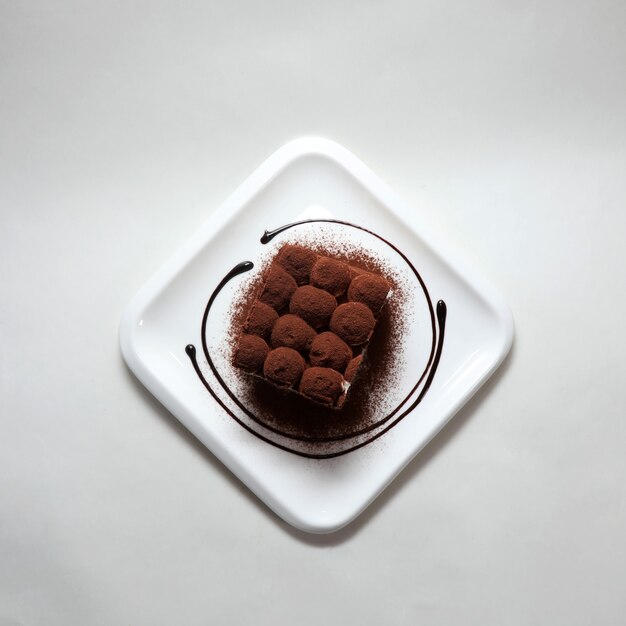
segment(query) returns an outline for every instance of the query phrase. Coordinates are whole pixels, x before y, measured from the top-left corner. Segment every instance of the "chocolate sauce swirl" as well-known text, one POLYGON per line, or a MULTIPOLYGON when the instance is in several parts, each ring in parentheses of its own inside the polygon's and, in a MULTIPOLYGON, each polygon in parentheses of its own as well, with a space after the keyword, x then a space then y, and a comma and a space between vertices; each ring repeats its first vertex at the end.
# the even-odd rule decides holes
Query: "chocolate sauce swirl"
POLYGON ((274 441, 257 432, 236 415, 218 396, 204 376, 198 364, 195 346, 189 344, 185 349, 199 378, 214 399, 239 425, 262 440, 278 448, 303 457, 322 459, 338 457, 358 449, 381 437, 398 423, 419 404, 430 387, 440 360, 444 341, 447 307, 443 300, 437 301, 436 324, 432 303, 424 281, 407 257, 395 246, 379 235, 363 227, 339 220, 329 219, 313 219, 288 224, 272 231, 265 231, 260 240, 262 244, 266 244, 279 234, 291 228, 304 224, 320 222, 334 223, 358 229, 368 233, 382 241, 394 250, 408 266, 422 287, 429 309, 433 335, 430 355, 426 367, 409 393, 391 412, 364 428, 342 435, 323 437, 312 437, 285 432, 267 423, 243 405, 228 386, 218 371, 210 355, 206 339, 206 328, 210 310, 216 298, 225 285, 235 277, 253 268, 253 262, 247 261, 237 264, 220 282, 211 295, 204 312, 201 327, 202 348, 209 367, 221 387, 240 410, 256 423, 268 430, 285 438, 304 443, 336 442, 353 438, 371 431, 388 422, 387 426, 367 439, 344 450, 329 453, 307 452, 291 448, 274 441), (399 416, 398 413, 418 388, 427 375, 424 386, 415 400, 399 416))

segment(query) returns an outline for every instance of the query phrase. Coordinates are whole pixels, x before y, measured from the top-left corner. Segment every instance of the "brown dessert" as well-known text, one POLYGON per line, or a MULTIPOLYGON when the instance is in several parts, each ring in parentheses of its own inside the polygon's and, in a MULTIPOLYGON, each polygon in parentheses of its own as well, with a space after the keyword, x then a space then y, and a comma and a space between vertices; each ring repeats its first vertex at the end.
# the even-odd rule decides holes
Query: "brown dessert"
POLYGON ((359 302, 349 302, 341 305, 334 311, 329 324, 330 329, 350 345, 357 346, 366 343, 370 338, 375 326, 376 321, 372 312, 367 306, 359 302))
POLYGON ((259 336, 264 338, 268 338, 279 316, 277 312, 270 306, 259 301, 255 301, 250 310, 246 321, 244 327, 246 333, 259 336))
POLYGON ((336 297, 345 293, 351 281, 351 273, 348 265, 338 260, 327 257, 320 257, 311 270, 310 281, 313 286, 318 287, 327 291, 336 297))
POLYGON ((241 331, 234 357, 234 364, 248 374, 263 378, 278 387, 289 390, 317 403, 334 408, 341 408, 349 397, 349 389, 364 365, 363 356, 374 331, 379 314, 388 297, 390 286, 384 277, 330 257, 319 255, 307 248, 291 244, 283 246, 265 273, 255 300, 251 305, 241 331))
POLYGON ((356 276, 351 282, 349 286, 347 295, 349 301, 360 302, 368 306, 374 314, 378 313, 386 300, 389 289, 389 285, 382 277, 367 273, 356 276))
POLYGON ((301 377, 305 369, 305 361, 301 354, 292 348, 284 347, 280 347, 268 353, 263 366, 263 373, 269 380, 282 387, 293 387, 301 377))
POLYGON ((355 375, 361 364, 363 357, 362 355, 358 355, 358 356, 352 359, 348 365, 345 371, 344 376, 347 381, 351 383, 355 375))
POLYGON ((314 252, 301 246, 289 245, 285 245, 281 250, 277 258, 277 263, 281 265, 296 281, 298 285, 303 285, 309 283, 311 270, 318 257, 314 252))
POLYGON ((299 351, 304 352, 309 349, 313 340, 316 336, 315 330, 310 326, 299 316, 290 314, 286 314, 278 318, 271 332, 271 343, 274 348, 283 346, 292 348, 299 351))
POLYGON ((307 397, 320 403, 331 406, 335 406, 343 391, 344 380, 341 374, 333 369, 322 367, 310 367, 303 372, 299 388, 300 392, 307 397))
POLYGON ((305 285, 298 288, 294 293, 291 299, 289 306, 290 313, 300 316, 314 328, 318 328, 327 325, 333 312, 337 307, 337 302, 335 297, 328 292, 310 285, 305 285))
POLYGON ((340 372, 344 372, 349 363, 352 359, 352 350, 342 339, 332 332, 327 331, 316 336, 311 345, 309 353, 309 358, 313 366, 328 367, 340 372))
POLYGON ((274 262, 265 276, 263 289, 261 291, 259 298, 261 302, 266 304, 278 311, 286 306, 297 288, 297 285, 293 277, 279 265, 274 262))
POLYGON ((266 342, 260 337, 255 335, 245 334, 240 337, 235 357, 235 364, 242 369, 249 372, 255 372, 261 369, 270 350, 266 342))

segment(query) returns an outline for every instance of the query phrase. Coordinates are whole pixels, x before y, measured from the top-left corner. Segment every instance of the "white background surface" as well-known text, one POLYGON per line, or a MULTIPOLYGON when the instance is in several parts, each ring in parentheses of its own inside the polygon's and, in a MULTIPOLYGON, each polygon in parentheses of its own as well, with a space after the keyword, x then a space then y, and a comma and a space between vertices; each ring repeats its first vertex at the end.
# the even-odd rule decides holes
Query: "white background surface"
POLYGON ((626 614, 623 583, 626 572, 626 368, 624 355, 626 199, 626 5, 620 1, 502 2, 25 2, 0 0, 0 581, 0 625, 137 624, 407 624, 556 625, 623 624, 626 614), (133 293, 260 161, 287 140, 306 134, 329 136, 356 153, 502 289, 516 316, 516 345, 499 373, 357 522, 335 535, 314 538, 289 529, 243 488, 134 381, 118 355, 117 330, 120 312, 133 293))

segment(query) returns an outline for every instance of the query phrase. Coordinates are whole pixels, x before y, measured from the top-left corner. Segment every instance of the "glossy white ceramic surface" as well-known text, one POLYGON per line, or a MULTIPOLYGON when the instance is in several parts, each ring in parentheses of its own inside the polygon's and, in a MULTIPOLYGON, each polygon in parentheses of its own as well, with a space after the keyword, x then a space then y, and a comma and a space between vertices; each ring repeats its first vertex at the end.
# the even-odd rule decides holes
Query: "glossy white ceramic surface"
MULTIPOLYGON (((355 518, 461 407, 500 364, 511 346, 513 329, 511 313, 497 291, 420 222, 419 207, 411 209, 349 151, 334 142, 319 138, 304 138, 285 145, 260 166, 211 217, 187 244, 140 290, 125 311, 119 332, 123 356, 137 377, 198 438, 279 516, 300 529, 318 533, 335 531, 355 518), (333 459, 308 459, 277 448, 247 432, 214 401, 196 375, 184 350, 188 343, 200 345, 200 321, 208 296, 228 271, 241 260, 257 261, 272 254, 285 239, 280 237, 265 246, 259 242, 263 232, 294 221, 314 218, 335 219, 367 227, 400 249, 420 273, 434 304, 442 298, 448 311, 442 356, 431 386, 421 403, 393 428, 364 447, 333 459)), ((234 279, 219 295, 209 321, 208 343, 217 347, 224 338, 234 288, 245 276, 234 279)), ((409 388, 418 367, 423 367, 428 351, 418 350, 397 373, 397 389, 409 388)), ((350 229, 349 236, 383 256, 390 264, 403 264, 385 244, 368 234, 350 229)), ((328 223, 301 226, 300 233, 314 236, 318 228, 328 236, 346 237, 346 227, 328 223)), ((429 322, 418 314, 413 327, 416 345, 429 345, 429 322)), ((282 444, 290 443, 250 422, 251 429, 282 444)), ((419 288, 415 293, 415 311, 425 313, 424 297, 419 288)), ((346 450, 363 439, 356 438, 333 449, 346 450)), ((206 379, 212 381, 210 370, 199 358, 206 379)), ((225 397, 224 401, 242 420, 241 412, 225 397)))

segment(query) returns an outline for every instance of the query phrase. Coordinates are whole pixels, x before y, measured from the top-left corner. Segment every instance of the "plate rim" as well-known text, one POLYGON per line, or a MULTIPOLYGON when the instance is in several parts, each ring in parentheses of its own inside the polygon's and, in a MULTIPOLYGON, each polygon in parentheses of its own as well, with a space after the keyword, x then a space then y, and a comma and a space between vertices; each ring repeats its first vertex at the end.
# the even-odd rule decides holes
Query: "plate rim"
POLYGON ((348 524, 361 514, 470 399, 501 365, 511 348, 514 337, 514 322, 512 312, 501 293, 458 252, 434 231, 414 218, 415 213, 406 202, 350 151, 334 141, 320 137, 305 136, 288 142, 272 154, 241 183, 224 201, 139 289, 124 309, 119 326, 119 344, 124 361, 132 372, 147 389, 156 398, 222 462, 278 515, 292 525, 307 532, 320 533, 333 532, 348 524), (284 501, 278 501, 216 442, 212 442, 196 417, 154 374, 139 353, 137 345, 137 330, 142 313, 150 304, 204 247, 208 245, 241 206, 251 199, 292 162, 305 155, 321 155, 329 158, 349 173, 384 205, 443 262, 450 266, 489 306, 500 323, 498 348, 490 367, 486 368, 470 390, 457 398, 453 406, 427 435, 389 480, 368 499, 348 515, 328 516, 323 520, 304 519, 297 511, 289 508, 284 501))

